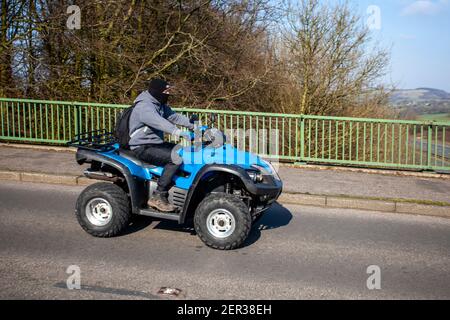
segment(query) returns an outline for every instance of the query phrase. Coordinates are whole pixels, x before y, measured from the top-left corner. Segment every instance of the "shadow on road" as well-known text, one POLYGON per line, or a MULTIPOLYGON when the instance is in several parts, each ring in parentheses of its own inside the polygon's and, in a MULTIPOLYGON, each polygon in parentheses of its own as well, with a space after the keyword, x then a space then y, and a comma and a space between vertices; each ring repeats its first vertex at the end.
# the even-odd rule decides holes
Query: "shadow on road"
POLYGON ((153 229, 158 229, 175 231, 182 232, 190 233, 192 235, 196 235, 194 228, 192 223, 188 223, 181 225, 174 221, 168 220, 159 220, 151 217, 134 215, 132 222, 125 230, 120 236, 124 236, 138 232, 150 226, 153 222, 157 222, 153 229))
MULTIPOLYGON (((292 218, 291 212, 286 208, 278 203, 275 203, 268 211, 264 213, 262 217, 253 224, 252 229, 248 238, 244 243, 243 247, 249 246, 257 241, 260 237, 262 231, 270 230, 282 227, 288 225, 292 218)), ((179 225, 177 222, 168 220, 161 220, 152 228, 175 231, 188 233, 191 235, 196 235, 192 221, 188 221, 183 225, 179 225)), ((152 224, 155 220, 149 217, 141 216, 135 216, 132 223, 125 231, 122 236, 134 233, 146 228, 152 224)))
POLYGON ((249 246, 256 242, 261 236, 261 232, 266 230, 270 230, 282 227, 287 226, 292 219, 292 215, 290 211, 279 203, 275 203, 259 220, 255 222, 253 226, 249 236, 245 242, 243 247, 249 246))
POLYGON ((157 222, 159 223, 153 228, 155 229, 159 229, 175 231, 188 233, 192 235, 196 235, 193 224, 194 223, 190 220, 186 221, 185 224, 179 225, 176 221, 164 220, 162 220, 157 222))
POLYGON ((153 222, 152 218, 144 216, 133 215, 132 221, 130 225, 122 232, 120 236, 124 236, 135 233, 146 228, 153 222))

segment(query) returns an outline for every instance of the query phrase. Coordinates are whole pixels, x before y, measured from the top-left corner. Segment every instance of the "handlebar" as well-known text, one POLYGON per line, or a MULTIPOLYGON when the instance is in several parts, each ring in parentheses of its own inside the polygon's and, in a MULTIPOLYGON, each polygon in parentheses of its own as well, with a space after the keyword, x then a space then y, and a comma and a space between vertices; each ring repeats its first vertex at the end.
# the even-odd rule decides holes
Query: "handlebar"
POLYGON ((216 144, 224 144, 225 142, 225 136, 222 132, 217 129, 208 127, 208 126, 203 125, 205 126, 198 126, 194 127, 194 130, 189 132, 190 134, 190 141, 195 143, 198 138, 197 142, 202 142, 202 145, 209 146, 207 145, 216 144), (217 139, 218 135, 219 133, 221 138, 217 139), (206 142, 205 143, 204 138, 206 138, 206 142), (200 133, 200 135, 197 134, 200 133))

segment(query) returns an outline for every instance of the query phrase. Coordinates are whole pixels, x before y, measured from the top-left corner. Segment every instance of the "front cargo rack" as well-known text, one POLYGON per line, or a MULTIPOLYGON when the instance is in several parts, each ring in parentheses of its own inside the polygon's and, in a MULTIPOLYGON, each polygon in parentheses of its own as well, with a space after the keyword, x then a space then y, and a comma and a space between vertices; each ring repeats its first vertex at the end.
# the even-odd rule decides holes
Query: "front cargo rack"
POLYGON ((88 150, 104 152, 109 151, 114 149, 114 145, 117 141, 112 132, 109 132, 104 129, 100 129, 102 130, 97 130, 83 133, 76 135, 71 141, 67 142, 68 147, 69 146, 88 150))

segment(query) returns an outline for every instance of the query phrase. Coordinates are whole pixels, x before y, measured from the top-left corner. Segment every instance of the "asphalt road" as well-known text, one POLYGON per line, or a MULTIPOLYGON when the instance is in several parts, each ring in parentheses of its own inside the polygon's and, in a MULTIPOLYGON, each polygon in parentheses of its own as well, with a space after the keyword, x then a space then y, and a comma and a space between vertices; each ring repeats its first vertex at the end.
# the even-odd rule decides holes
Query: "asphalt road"
POLYGON ((179 228, 176 223, 154 221, 149 218, 138 218, 125 235, 110 239, 99 239, 91 237, 80 228, 73 214, 76 198, 82 188, 7 182, 0 181, 0 299, 93 299, 173 299, 158 294, 159 287, 173 287, 183 290, 178 298, 197 299, 313 299, 376 299, 385 298, 450 299, 450 219, 349 210, 276 205, 253 228, 250 239, 242 249, 226 252, 209 249, 187 228, 179 228), (81 290, 66 289, 67 269, 71 264, 79 266, 81 273, 81 290), (366 285, 369 265, 378 265, 381 271, 381 289, 369 290, 366 285))
MULTIPOLYGON (((441 144, 441 143, 436 144, 432 142, 431 145, 431 150, 432 154, 438 156, 438 160, 442 161, 442 157, 449 159, 450 157, 450 146, 441 144)), ((428 148, 428 143, 426 139, 422 140, 424 141, 416 141, 416 147, 419 151, 422 143, 423 152, 427 152, 428 148)))

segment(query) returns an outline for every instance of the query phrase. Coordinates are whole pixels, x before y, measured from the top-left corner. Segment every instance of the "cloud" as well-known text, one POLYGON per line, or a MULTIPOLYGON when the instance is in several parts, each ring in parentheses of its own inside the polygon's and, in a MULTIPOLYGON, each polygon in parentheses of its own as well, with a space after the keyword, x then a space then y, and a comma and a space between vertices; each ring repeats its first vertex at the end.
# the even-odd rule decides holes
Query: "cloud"
POLYGON ((449 3, 449 0, 439 0, 435 1, 429 0, 418 0, 420 1, 415 1, 403 8, 401 15, 405 16, 416 15, 433 15, 438 13, 444 9, 449 3))

